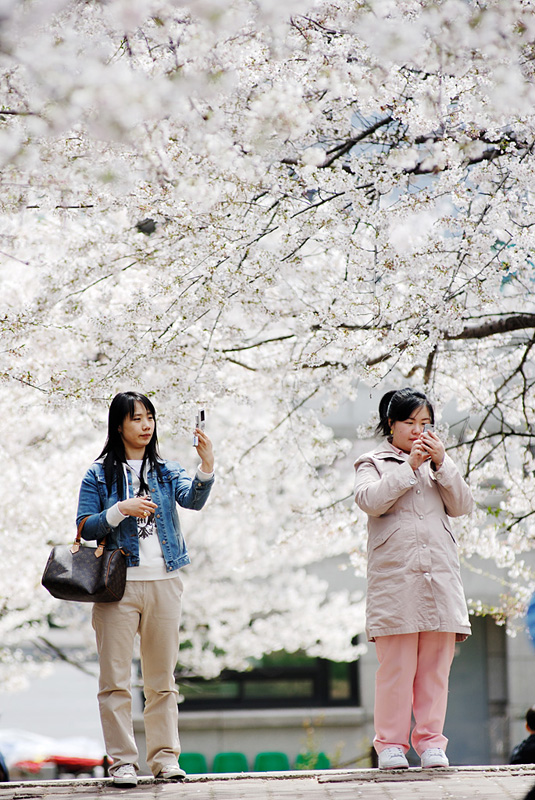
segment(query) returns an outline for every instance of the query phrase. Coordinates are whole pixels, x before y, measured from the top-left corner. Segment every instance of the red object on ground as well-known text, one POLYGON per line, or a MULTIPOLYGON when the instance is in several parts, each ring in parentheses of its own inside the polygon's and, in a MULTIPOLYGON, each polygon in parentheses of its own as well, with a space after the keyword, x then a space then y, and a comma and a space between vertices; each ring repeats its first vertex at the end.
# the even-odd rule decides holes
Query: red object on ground
POLYGON ((33 774, 38 773, 41 769, 44 761, 38 761, 25 760, 14 763, 10 769, 15 769, 33 774))
POLYGON ((87 758, 56 755, 51 755, 44 760, 48 763, 54 763, 59 766, 66 767, 70 767, 74 769, 91 768, 91 769, 97 766, 101 766, 103 763, 103 758, 96 759, 92 758, 87 758))

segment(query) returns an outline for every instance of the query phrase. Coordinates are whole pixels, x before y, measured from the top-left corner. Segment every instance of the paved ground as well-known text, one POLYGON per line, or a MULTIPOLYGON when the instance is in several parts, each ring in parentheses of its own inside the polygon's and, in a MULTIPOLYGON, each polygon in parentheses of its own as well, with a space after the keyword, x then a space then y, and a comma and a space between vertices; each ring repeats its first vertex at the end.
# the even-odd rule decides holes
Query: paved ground
POLYGON ((481 798, 487 800, 522 800, 529 789, 535 785, 535 765, 527 767, 452 767, 448 769, 423 771, 417 768, 399 772, 380 773, 376 770, 354 770, 307 773, 274 773, 210 776, 190 776, 182 783, 165 783, 142 777, 136 789, 121 789, 113 787, 109 779, 67 780, 40 782, 0 783, 0 800, 103 800, 113 797, 117 800, 474 800, 481 798))

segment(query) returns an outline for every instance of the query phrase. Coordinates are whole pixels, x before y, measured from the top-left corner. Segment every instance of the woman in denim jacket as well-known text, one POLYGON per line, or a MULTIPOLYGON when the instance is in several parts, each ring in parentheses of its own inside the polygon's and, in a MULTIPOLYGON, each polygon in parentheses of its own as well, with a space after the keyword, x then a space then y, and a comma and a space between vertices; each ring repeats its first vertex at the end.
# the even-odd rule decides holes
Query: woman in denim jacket
POLYGON ((98 700, 106 749, 113 762, 110 772, 116 786, 133 786, 137 785, 138 754, 133 732, 130 682, 134 640, 139 632, 145 701, 144 714, 148 763, 154 776, 166 780, 182 779, 185 774, 178 764, 179 752, 177 693, 174 677, 179 648, 179 628, 183 585, 177 569, 190 563, 180 526, 176 506, 199 510, 205 505, 213 483, 214 458, 211 441, 202 430, 197 429, 197 452, 202 461, 193 480, 177 462, 163 461, 158 454, 155 408, 145 395, 125 391, 115 396, 109 408, 107 440, 98 460, 87 471, 80 489, 77 524, 83 523, 82 536, 89 540, 106 540, 106 547, 124 549, 127 565, 127 582, 123 598, 117 603, 94 603, 93 624, 96 634, 100 668, 98 700))

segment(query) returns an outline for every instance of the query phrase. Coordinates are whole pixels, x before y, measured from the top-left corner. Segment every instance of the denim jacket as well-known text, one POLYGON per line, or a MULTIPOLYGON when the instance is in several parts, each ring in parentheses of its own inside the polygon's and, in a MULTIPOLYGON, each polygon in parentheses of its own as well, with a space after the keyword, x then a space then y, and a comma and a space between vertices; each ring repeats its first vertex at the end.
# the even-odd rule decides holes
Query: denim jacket
MULTIPOLYGON (((152 501, 158 505, 154 515, 167 572, 172 571, 189 564, 190 560, 180 526, 176 505, 200 511, 208 498, 214 479, 202 481, 197 477, 191 479, 177 462, 165 461, 160 463, 161 478, 152 470, 148 471, 147 480, 152 501)), ((87 540, 101 540, 106 536, 106 547, 112 549, 121 548, 126 556, 127 566, 139 566, 139 543, 136 517, 128 516, 114 529, 107 523, 106 510, 123 498, 118 497, 117 486, 114 479, 110 495, 107 490, 103 464, 97 461, 87 471, 80 488, 77 516, 77 524, 87 517, 81 536, 87 540)), ((128 497, 134 496, 130 471, 126 469, 128 480, 128 497)))

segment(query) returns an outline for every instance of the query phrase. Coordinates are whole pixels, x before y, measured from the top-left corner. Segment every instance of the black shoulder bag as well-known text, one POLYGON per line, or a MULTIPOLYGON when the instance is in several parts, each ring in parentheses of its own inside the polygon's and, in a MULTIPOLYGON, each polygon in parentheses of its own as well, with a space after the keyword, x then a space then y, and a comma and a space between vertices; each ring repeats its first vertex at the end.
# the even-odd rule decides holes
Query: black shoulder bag
POLYGON ((124 593, 126 582, 126 560, 122 549, 105 549, 105 538, 95 548, 81 544, 81 533, 87 518, 86 516, 79 524, 76 537, 72 545, 57 545, 53 547, 43 573, 41 583, 53 596, 59 599, 81 602, 115 602, 120 600, 124 593))

